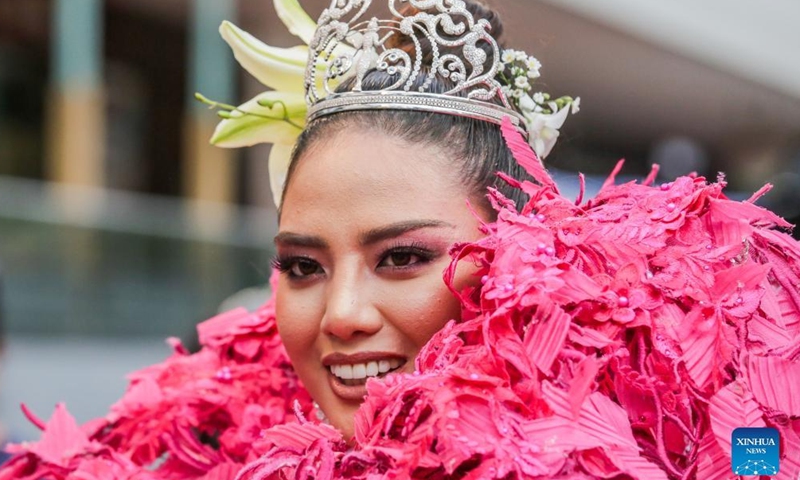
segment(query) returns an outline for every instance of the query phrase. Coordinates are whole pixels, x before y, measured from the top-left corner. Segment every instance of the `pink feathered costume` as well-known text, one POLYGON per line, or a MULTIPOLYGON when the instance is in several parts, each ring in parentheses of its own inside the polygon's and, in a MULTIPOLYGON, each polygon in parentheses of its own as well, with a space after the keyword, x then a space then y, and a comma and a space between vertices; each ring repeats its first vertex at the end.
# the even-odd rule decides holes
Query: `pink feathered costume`
POLYGON ((480 242, 453 246, 454 265, 444 275, 449 285, 456 262, 465 258, 482 265, 480 290, 459 292, 465 314, 433 337, 417 358, 417 372, 368 382, 369 394, 357 415, 355 441, 348 446, 334 428, 313 420, 311 402, 291 368, 275 327, 274 299, 253 314, 239 309, 214 318, 198 326, 202 350, 190 356, 174 341, 175 353, 165 362, 132 374, 129 390, 106 417, 79 427, 61 405, 46 424, 27 414, 45 430, 39 442, 17 446, 18 455, 0 471, 0 479, 193 479, 218 480, 305 479, 446 479, 731 478, 730 441, 733 428, 771 426, 781 434, 781 478, 798 478, 800 465, 800 245, 783 231, 791 226, 753 202, 764 190, 745 203, 725 198, 722 184, 691 176, 653 187, 651 174, 642 184, 613 185, 615 171, 594 200, 573 202, 562 196, 520 135, 506 124, 503 132, 516 157, 538 183, 509 181, 532 197, 519 211, 496 192, 489 193, 499 215, 480 242))

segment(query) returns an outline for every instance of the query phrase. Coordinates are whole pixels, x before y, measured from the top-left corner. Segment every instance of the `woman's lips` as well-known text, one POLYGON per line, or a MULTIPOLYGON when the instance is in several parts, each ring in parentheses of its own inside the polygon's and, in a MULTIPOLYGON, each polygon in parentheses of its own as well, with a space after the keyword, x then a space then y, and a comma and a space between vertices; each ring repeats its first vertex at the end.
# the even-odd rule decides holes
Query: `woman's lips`
POLYGON ((366 393, 366 382, 368 378, 379 378, 403 367, 408 362, 404 356, 388 352, 361 352, 353 354, 345 354, 337 352, 323 357, 322 364, 328 369, 328 378, 331 389, 338 397, 348 401, 362 401, 366 393))

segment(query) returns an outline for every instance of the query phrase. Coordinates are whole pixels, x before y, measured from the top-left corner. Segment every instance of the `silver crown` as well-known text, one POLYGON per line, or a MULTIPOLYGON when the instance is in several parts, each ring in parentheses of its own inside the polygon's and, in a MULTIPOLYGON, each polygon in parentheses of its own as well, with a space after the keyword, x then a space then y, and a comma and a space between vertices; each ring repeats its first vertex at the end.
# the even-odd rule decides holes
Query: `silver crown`
POLYGON ((373 0, 332 0, 330 7, 323 11, 314 36, 309 45, 309 58, 305 75, 306 100, 309 106, 308 121, 338 112, 357 110, 416 110, 469 117, 500 124, 506 116, 525 134, 525 118, 513 109, 496 76, 503 68, 501 49, 489 32, 491 26, 486 19, 475 20, 462 0, 388 0, 388 7, 394 19, 382 20, 375 17, 363 20, 373 0), (398 77, 396 82, 386 89, 364 91, 361 86, 365 77, 373 68, 398 77), (421 73, 423 57, 422 38, 427 40, 432 58, 428 77, 417 89, 412 88, 421 73), (411 55, 402 49, 387 47, 387 39, 399 33, 409 36, 415 48, 411 55), (449 80, 454 87, 443 93, 433 93, 429 91, 434 75, 449 80), (353 77, 353 88, 345 93, 334 93, 334 87, 347 77, 353 77), (405 16, 398 9, 398 4, 408 4, 419 11, 412 16, 405 16), (460 55, 439 53, 444 50, 460 49, 460 55), (489 54, 479 46, 481 42, 489 46, 489 54))

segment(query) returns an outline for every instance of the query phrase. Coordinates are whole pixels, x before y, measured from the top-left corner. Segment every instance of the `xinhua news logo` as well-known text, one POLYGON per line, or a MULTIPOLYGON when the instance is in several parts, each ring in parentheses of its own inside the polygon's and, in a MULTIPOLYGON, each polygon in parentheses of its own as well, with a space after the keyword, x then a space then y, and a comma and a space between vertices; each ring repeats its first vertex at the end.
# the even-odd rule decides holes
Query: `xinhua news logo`
POLYGON ((732 472, 737 475, 776 475, 779 471, 780 467, 779 463, 780 441, 778 430, 774 428, 743 428, 735 428, 732 434, 732 472))

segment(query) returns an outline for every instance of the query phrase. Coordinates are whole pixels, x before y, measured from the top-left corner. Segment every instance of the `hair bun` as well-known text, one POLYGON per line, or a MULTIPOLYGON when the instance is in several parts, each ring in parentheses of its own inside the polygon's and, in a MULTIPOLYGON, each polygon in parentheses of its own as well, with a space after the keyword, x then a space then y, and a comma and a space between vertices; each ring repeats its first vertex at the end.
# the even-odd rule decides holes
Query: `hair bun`
POLYGON ((483 19, 487 20, 491 26, 491 33, 500 46, 502 43, 502 36, 504 29, 502 21, 498 13, 488 6, 480 2, 465 0, 467 10, 471 13, 476 21, 483 19))
MULTIPOLYGON (((503 24, 498 14, 489 7, 476 0, 465 0, 465 6, 476 22, 482 19, 488 21, 491 27, 491 34, 502 49, 503 24)), ((407 35, 398 32, 386 42, 387 48, 395 48, 403 50, 414 58, 416 54, 416 47, 413 39, 407 35)), ((418 38, 423 56, 422 65, 431 66, 433 61, 433 52, 429 40, 423 36, 418 38)), ((413 16, 422 11, 408 4, 400 9, 400 13, 407 17, 413 16)), ((445 48, 440 45, 439 50, 440 55, 452 54, 463 58, 461 48, 445 48)), ((490 45, 486 42, 480 42, 476 45, 487 52, 487 58, 491 59, 492 54, 490 45)))

